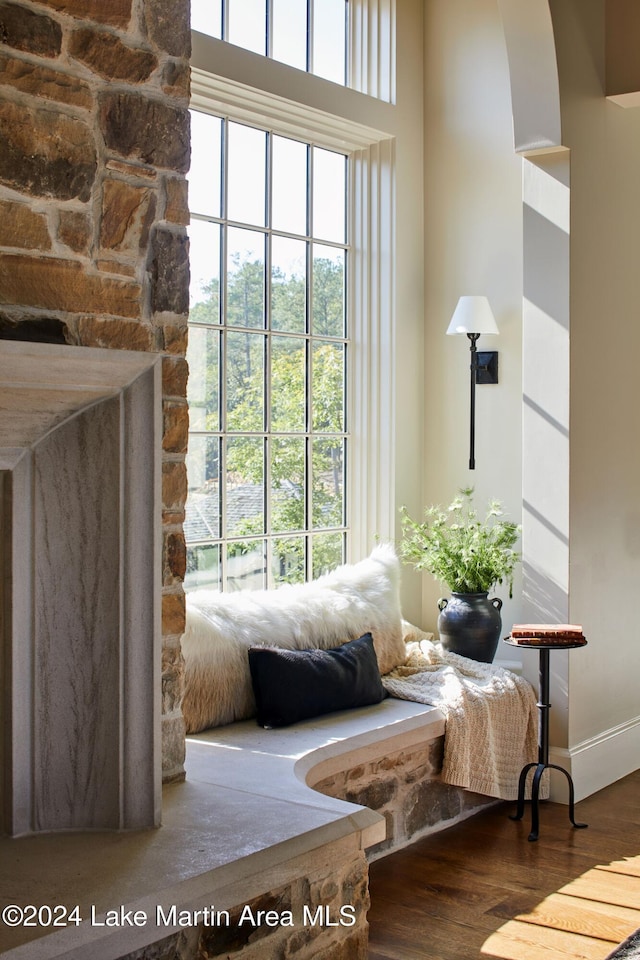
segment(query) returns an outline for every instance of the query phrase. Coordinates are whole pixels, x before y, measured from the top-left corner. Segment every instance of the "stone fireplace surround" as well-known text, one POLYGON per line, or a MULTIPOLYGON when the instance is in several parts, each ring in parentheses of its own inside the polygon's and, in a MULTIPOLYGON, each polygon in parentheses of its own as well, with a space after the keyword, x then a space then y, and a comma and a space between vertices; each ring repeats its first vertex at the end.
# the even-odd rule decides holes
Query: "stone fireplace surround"
POLYGON ((159 565, 161 545, 159 452, 162 435, 160 361, 154 354, 11 341, 0 343, 0 714, 4 734, 0 744, 0 790, 3 832, 11 836, 50 831, 147 828, 159 825, 161 799, 159 565))

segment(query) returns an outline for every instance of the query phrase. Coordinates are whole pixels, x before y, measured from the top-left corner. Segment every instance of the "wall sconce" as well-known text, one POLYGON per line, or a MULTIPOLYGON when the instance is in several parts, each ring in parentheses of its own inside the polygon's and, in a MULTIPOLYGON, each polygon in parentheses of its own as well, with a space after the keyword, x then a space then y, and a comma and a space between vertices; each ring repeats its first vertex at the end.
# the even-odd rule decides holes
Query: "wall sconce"
POLYGON ((480 335, 497 335, 499 331, 487 298, 483 296, 463 296, 459 300, 448 328, 447 335, 466 334, 470 341, 471 360, 470 367, 470 444, 469 469, 475 469, 475 384, 498 383, 498 353, 494 351, 477 351, 476 343, 480 335))

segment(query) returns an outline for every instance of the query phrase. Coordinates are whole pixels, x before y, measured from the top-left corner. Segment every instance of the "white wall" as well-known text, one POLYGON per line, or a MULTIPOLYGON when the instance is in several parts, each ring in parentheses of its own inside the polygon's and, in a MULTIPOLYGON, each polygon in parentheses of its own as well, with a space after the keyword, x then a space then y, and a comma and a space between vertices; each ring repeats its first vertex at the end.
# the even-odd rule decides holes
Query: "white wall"
MULTIPOLYGON (((640 751, 640 658, 635 597, 640 579, 640 445, 637 434, 640 273, 640 112, 605 100, 605 16, 617 8, 601 0, 549 0, 558 58, 564 153, 522 160, 514 154, 507 64, 497 0, 425 0, 425 451, 423 461, 423 502, 447 502, 458 487, 474 481, 480 502, 497 495, 518 520, 523 509, 528 567, 525 596, 518 583, 515 601, 504 608, 505 631, 515 619, 569 619, 583 624, 590 643, 583 650, 554 654, 552 669, 552 759, 572 771, 578 800, 636 768, 640 751), (484 293, 490 297, 502 334, 495 344, 500 352, 500 385, 478 388, 477 465, 474 477, 467 469, 468 347, 443 333, 460 293, 484 293)), ((439 586, 424 577, 422 625, 434 627, 439 586)), ((536 680, 537 653, 523 653, 525 675, 536 680)))
POLYGON ((551 5, 558 52, 564 143, 571 148, 571 249, 570 272, 571 335, 570 454, 570 529, 569 608, 571 619, 584 624, 589 646, 571 655, 568 677, 568 751, 579 793, 590 792, 636 768, 640 751, 640 657, 636 600, 640 578, 640 447, 637 424, 640 389, 636 360, 640 346, 640 325, 637 318, 640 293, 640 111, 621 107, 604 99, 606 0, 552 0, 551 5))
MULTIPOLYGON (((422 0, 401 0, 397 6, 397 89, 398 133, 396 141, 396 249, 397 253, 395 350, 396 405, 395 416, 396 444, 395 476, 396 536, 400 537, 399 508, 405 503, 414 511, 421 509, 423 498, 421 469, 425 412, 426 408, 424 362, 424 299, 423 88, 422 0)), ((402 599, 404 616, 415 622, 421 621, 421 578, 405 566, 402 573, 402 599)))
MULTIPOLYGON (((514 152, 510 89, 504 34, 496 0, 427 0, 425 7, 425 445, 422 482, 423 504, 448 504, 462 486, 475 486, 477 506, 482 509, 490 498, 499 498, 512 520, 521 521, 521 332, 522 294, 522 161, 514 152), (444 336, 459 295, 482 294, 489 296, 501 336, 480 338, 479 348, 499 350, 499 384, 479 386, 476 391, 476 470, 469 471, 469 343, 467 338, 444 336)), ((424 575, 422 625, 433 630, 437 617, 436 600, 447 591, 424 575)), ((520 578, 510 603, 504 586, 496 592, 505 600, 503 611, 505 633, 520 616, 520 578)), ((499 648, 498 655, 510 660, 507 648, 499 648)))

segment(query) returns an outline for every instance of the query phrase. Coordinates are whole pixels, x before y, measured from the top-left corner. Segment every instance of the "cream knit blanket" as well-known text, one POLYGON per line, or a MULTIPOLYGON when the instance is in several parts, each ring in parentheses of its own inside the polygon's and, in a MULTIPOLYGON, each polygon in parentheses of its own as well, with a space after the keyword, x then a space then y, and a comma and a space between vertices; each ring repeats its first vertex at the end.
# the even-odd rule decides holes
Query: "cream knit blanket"
POLYGON ((407 643, 408 660, 382 678, 386 690, 394 697, 438 706, 445 716, 446 722, 442 776, 444 781, 485 795, 507 800, 517 799, 519 773, 525 764, 537 760, 537 724, 536 695, 529 682, 505 669, 489 664, 479 663, 443 650, 429 640, 407 643))

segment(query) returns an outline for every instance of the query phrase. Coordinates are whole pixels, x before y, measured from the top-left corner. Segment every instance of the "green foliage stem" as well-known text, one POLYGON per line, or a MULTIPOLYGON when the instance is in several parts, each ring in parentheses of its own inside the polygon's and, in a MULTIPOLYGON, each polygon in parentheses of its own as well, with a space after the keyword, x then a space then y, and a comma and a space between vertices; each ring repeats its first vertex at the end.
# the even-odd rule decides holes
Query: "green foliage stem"
POLYGON ((509 596, 512 596, 514 570, 521 556, 513 549, 519 537, 521 527, 506 518, 498 501, 493 500, 489 502, 485 518, 480 520, 473 506, 473 488, 464 488, 445 511, 439 505, 425 508, 423 521, 412 520, 404 506, 401 510, 403 535, 400 547, 401 557, 417 569, 426 571, 455 593, 487 593, 498 583, 506 582, 509 586, 509 596))

